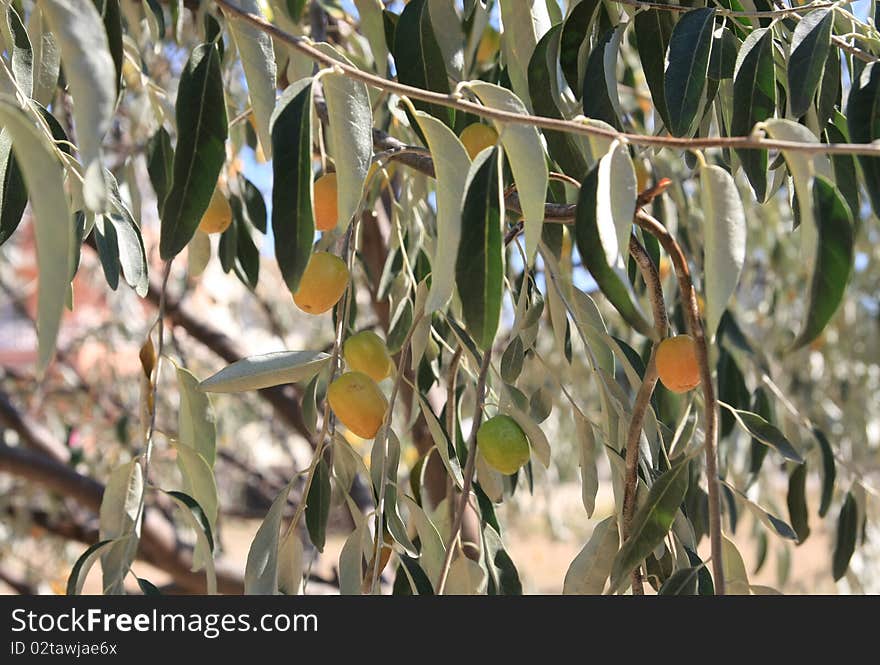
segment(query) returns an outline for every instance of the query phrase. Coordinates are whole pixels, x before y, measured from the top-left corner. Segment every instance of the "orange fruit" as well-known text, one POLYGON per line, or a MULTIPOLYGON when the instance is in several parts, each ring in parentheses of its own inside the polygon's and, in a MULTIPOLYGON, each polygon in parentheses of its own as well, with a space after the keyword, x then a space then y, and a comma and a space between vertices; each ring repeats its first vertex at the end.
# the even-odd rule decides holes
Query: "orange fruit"
POLYGON ((342 424, 357 436, 367 439, 373 438, 383 423, 388 406, 386 398, 374 380, 362 372, 351 371, 343 374, 329 385, 327 396, 331 409, 342 424))
POLYGON ((208 207, 200 220, 199 229, 208 234, 224 232, 232 222, 232 210, 229 202, 223 193, 219 182, 213 192, 208 207))
POLYGON ((393 365, 391 357, 385 344, 377 334, 371 331, 362 331, 348 338, 343 345, 343 354, 347 365, 350 370, 358 371, 368 375, 374 380, 378 382, 390 376, 393 370, 393 365))
POLYGON ((326 173, 317 179, 314 184, 314 218, 316 230, 329 231, 336 227, 338 220, 337 195, 337 183, 336 172, 326 173))
POLYGON ((327 252, 316 252, 311 256, 308 264, 302 276, 297 290, 293 295, 293 300, 300 309, 310 314, 317 315, 330 310, 341 298, 347 288, 349 277, 349 271, 344 261, 338 257, 327 252))
POLYGON ((658 347, 656 357, 656 363, 660 381, 669 390, 676 393, 684 393, 698 386, 701 382, 700 370, 697 360, 695 342, 690 335, 683 334, 669 338, 663 340, 658 347))
POLYGON ((498 415, 482 423, 477 433, 477 445, 486 462, 493 468, 506 475, 513 474, 529 460, 530 454, 528 441, 523 431, 514 419, 506 415, 498 415))
POLYGON ((472 160, 484 149, 495 145, 498 140, 498 135, 495 129, 491 126, 480 123, 473 123, 465 128, 460 135, 460 139, 470 158, 472 160))

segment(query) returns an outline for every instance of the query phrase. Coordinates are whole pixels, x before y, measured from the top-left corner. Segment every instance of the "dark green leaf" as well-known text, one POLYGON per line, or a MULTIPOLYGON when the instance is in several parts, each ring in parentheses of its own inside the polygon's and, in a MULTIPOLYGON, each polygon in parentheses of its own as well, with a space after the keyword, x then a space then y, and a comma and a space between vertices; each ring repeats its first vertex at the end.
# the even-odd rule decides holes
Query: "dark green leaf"
POLYGON ((244 204, 244 209, 250 223, 259 231, 265 234, 267 231, 267 211, 264 199, 259 189, 249 180, 242 176, 240 180, 242 197, 244 204))
POLYGON ((107 539, 95 543, 86 549, 80 556, 75 563, 68 578, 66 589, 66 595, 71 596, 78 595, 81 589, 85 576, 97 557, 100 551, 105 547, 115 542, 115 539, 107 539))
MULTIPOLYGON (((561 25, 557 25, 545 34, 538 43, 529 62, 528 73, 529 90, 533 108, 536 114, 552 118, 564 119, 557 104, 556 83, 556 54, 559 47, 560 31, 561 25)), ((550 156, 565 173, 580 180, 587 174, 587 162, 578 149, 574 137, 568 133, 549 130, 543 130, 550 156)))
POLYGON ((579 76, 579 63, 581 50, 587 37, 598 7, 600 3, 599 0, 582 0, 572 9, 562 25, 562 29, 559 53, 560 65, 566 80, 579 99, 582 91, 579 76))
POLYGON ((814 428, 813 433, 820 447, 822 459, 823 477, 823 482, 819 513, 819 517, 824 517, 829 509, 833 495, 834 486, 836 477, 836 465, 832 448, 830 443, 822 430, 814 428))
POLYGON ((831 47, 831 34, 834 18, 834 12, 827 8, 813 11, 801 17, 793 33, 790 54, 787 67, 789 105, 793 115, 798 118, 804 115, 809 108, 820 82, 831 47))
POLYGON ((696 595, 698 579, 701 569, 700 567, 691 567, 675 571, 663 584, 659 590, 658 595, 696 595))
POLYGON ((235 268, 238 249, 238 238, 239 226, 232 222, 221 235, 218 247, 218 254, 221 266, 224 272, 228 273, 235 268))
MULTIPOLYGON (((824 127, 835 114, 840 115, 837 109, 842 107, 841 62, 837 55, 827 57, 816 97, 817 123, 819 127, 824 127)), ((841 122, 838 128, 844 133, 848 133, 846 129, 846 119, 841 116, 841 122)))
POLYGON ((714 8, 698 8, 683 14, 674 28, 669 42, 668 61, 664 78, 664 90, 669 122, 668 129, 673 136, 684 136, 689 133, 699 110, 702 96, 705 88, 713 33, 715 13, 714 8))
POLYGON ((714 595, 714 584, 711 576, 704 563, 696 553, 685 547, 685 552, 692 566, 698 569, 698 595, 714 595))
POLYGON ((502 355, 500 369, 502 378, 505 382, 511 384, 515 383, 522 370, 524 355, 524 349, 522 341, 519 336, 515 336, 502 355))
MULTIPOLYGON (((441 93, 450 93, 449 83, 442 52, 435 36, 430 18, 428 0, 413 0, 406 5, 396 25, 393 53, 399 81, 404 84, 441 93)), ((441 120, 449 127, 453 127, 455 119, 454 109, 413 100, 415 107, 428 113, 441 120)))
POLYGON ((112 290, 117 290, 119 277, 119 261, 118 242, 115 227, 107 217, 102 217, 100 223, 96 223, 94 229, 96 246, 106 281, 112 290))
POLYGON ((26 29, 19 14, 13 6, 9 5, 6 18, 8 27, 13 37, 13 43, 6 48, 11 47, 11 68, 17 84, 24 94, 31 98, 33 91, 33 49, 26 29))
POLYGON ((729 28, 725 27, 713 37, 708 74, 708 78, 718 81, 725 79, 733 78, 740 44, 733 32, 729 28))
POLYGON ((833 183, 822 176, 816 175, 813 181, 813 203, 816 223, 818 227, 818 240, 817 255, 814 267, 807 315, 801 331, 793 344, 792 349, 802 348, 820 335, 841 304, 848 280, 853 270, 854 258, 854 242, 851 211, 833 183))
POLYGON ((219 54, 214 44, 199 44, 193 51, 181 75, 176 104, 178 139, 174 157, 172 185, 162 208, 162 222, 160 244, 160 255, 163 260, 170 260, 182 250, 193 236, 210 201, 226 156, 227 119, 219 54))
POLYGON ((11 133, 0 127, 0 246, 4 243, 18 227, 27 204, 28 194, 21 170, 14 156, 11 133))
POLYGON ((147 167, 150 180, 156 194, 157 207, 161 217, 164 201, 171 188, 174 155, 170 135, 162 125, 149 140, 147 146, 147 167))
POLYGON ((841 579, 845 574, 848 568, 850 560, 855 549, 858 526, 858 509, 852 492, 848 492, 838 518, 837 527, 837 534, 833 556, 833 576, 835 581, 841 579))
POLYGON ((615 558, 611 576, 611 592, 616 593, 628 582, 630 573, 662 542, 672 525, 675 515, 684 499, 688 486, 688 459, 679 459, 674 462, 671 468, 657 479, 651 487, 645 502, 636 513, 633 519, 630 534, 615 558))
POLYGON ((637 37, 637 44, 639 55, 646 81, 648 85, 654 105, 664 124, 669 125, 669 117, 666 103, 664 66, 667 50, 674 28, 673 13, 654 8, 636 14, 633 20, 637 37))
POLYGON ((616 85, 616 76, 606 76, 607 67, 613 67, 617 61, 617 54, 622 28, 613 28, 602 35, 590 53, 587 61, 582 89, 583 110, 586 117, 601 120, 621 130, 621 123, 611 95, 616 99, 617 94, 616 85), (616 86, 613 91, 609 87, 612 82, 616 86))
POLYGON ((271 220, 275 243, 275 255, 283 277, 290 291, 295 293, 310 256, 315 233, 312 197, 312 84, 310 78, 290 86, 281 97, 274 113, 271 127, 273 160, 272 215, 271 220))
MULTIPOLYGON (((747 409, 750 403, 750 395, 743 375, 731 353, 722 347, 719 352, 717 366, 718 379, 717 377, 719 399, 736 408, 747 409)), ((735 425, 735 420, 733 414, 727 411, 720 411, 720 438, 724 439, 732 433, 735 425)))
POLYGON ((248 289, 255 290, 259 279, 259 251, 254 243, 249 227, 245 219, 241 200, 234 196, 229 200, 233 213, 233 225, 237 227, 236 236, 236 247, 234 267, 237 276, 248 289))
POLYGON ((119 0, 94 0, 96 7, 100 12, 107 35, 109 51, 113 61, 116 75, 117 95, 120 91, 122 82, 123 48, 123 28, 119 0))
POLYGON ((413 595, 413 590, 410 585, 409 580, 401 568, 405 567, 416 586, 415 592, 419 595, 434 595, 434 590, 429 578, 419 564, 417 560, 404 553, 398 556, 402 565, 398 570, 394 586, 396 595, 413 595), (398 585, 398 580, 402 581, 398 585))
POLYGON ((803 458, 783 434, 782 432, 759 415, 748 411, 736 409, 724 402, 719 403, 732 413, 743 428, 755 439, 774 449, 786 459, 802 465, 803 458))
POLYGON ((522 588, 517 569, 504 547, 500 536, 494 528, 487 524, 483 530, 486 552, 486 561, 488 572, 488 595, 522 595, 522 588))
MULTIPOLYGON (((731 134, 738 136, 750 135, 755 124, 774 116, 776 102, 776 83, 773 56, 773 44, 772 29, 762 28, 754 31, 748 36, 743 44, 738 57, 734 76, 733 97, 733 110, 731 124, 731 134)), ((740 150, 735 151, 757 199, 764 202, 767 192, 768 151, 764 150, 740 150)))
POLYGON ((575 241, 579 252, 585 265, 603 293, 626 321, 642 334, 651 336, 651 328, 636 308, 630 296, 630 292, 624 279, 613 267, 608 265, 598 226, 597 206, 598 202, 598 167, 594 167, 582 182, 576 209, 575 230, 575 241))
POLYGON ((200 505, 194 498, 183 492, 177 491, 166 491, 167 494, 186 505, 191 511, 197 522, 205 533, 211 552, 214 552, 214 541, 211 526, 206 514, 200 505))
POLYGON ((485 351, 491 347, 499 324, 503 291, 504 263, 501 228, 504 212, 501 188, 500 155, 496 147, 482 153, 475 159, 468 177, 462 211, 462 233, 456 263, 456 284, 462 304, 462 313, 468 330, 479 348, 485 351))
MULTIPOLYGON (((854 221, 854 227, 853 234, 857 236, 859 223, 861 219, 858 178, 855 159, 852 155, 835 154, 830 156, 833 170, 835 184, 849 207, 854 221)), ((845 143, 850 141, 846 131, 846 119, 839 111, 834 110, 831 119, 826 126, 826 142, 833 143, 845 143)))
POLYGON ((318 462, 313 480, 307 496, 307 502, 305 514, 307 528, 311 541, 319 552, 323 552, 325 541, 327 524, 329 517, 331 493, 330 473, 326 462, 323 458, 318 462))
POLYGON ((804 463, 795 467, 789 477, 789 483, 787 497, 787 503, 791 525, 797 535, 798 544, 804 543, 810 533, 808 521, 808 509, 806 495, 807 464, 804 463))
POLYGON ((160 590, 152 583, 144 578, 136 577, 138 585, 145 596, 155 596, 162 595, 160 590))
MULTIPOLYGON (((859 143, 869 143, 880 138, 880 82, 880 66, 870 63, 864 67, 859 77, 854 80, 849 95, 847 107, 847 121, 851 141, 859 143)), ((860 155, 858 159, 862 167, 864 181, 875 215, 880 215, 880 157, 860 155)))
MULTIPOLYGON (((755 392, 752 407, 752 411, 769 422, 773 421, 772 410, 769 398, 766 391, 760 386, 755 392)), ((754 478, 758 474, 769 449, 763 443, 752 437, 750 451, 750 472, 754 478)))

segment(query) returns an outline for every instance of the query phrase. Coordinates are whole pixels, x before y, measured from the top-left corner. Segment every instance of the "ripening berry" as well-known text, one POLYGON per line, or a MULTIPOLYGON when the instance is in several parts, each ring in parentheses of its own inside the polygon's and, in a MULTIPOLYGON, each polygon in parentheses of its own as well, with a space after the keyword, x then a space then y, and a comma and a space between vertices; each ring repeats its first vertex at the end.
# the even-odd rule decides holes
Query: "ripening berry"
POLYGON ((498 140, 498 135, 495 129, 491 126, 480 123, 473 123, 465 128, 460 135, 460 139, 468 154, 472 161, 483 149, 494 146, 498 140))
POLYGON ((700 385, 701 381, 699 366, 697 360, 695 343, 692 337, 688 335, 680 335, 663 340, 658 347, 656 357, 656 362, 659 378, 663 385, 672 392, 679 393, 684 393, 700 385))
POLYGON ((393 368, 392 359, 385 344, 379 336, 371 331, 362 331, 348 338, 343 345, 343 352, 346 363, 350 370, 358 371, 368 375, 374 380, 378 382, 391 375, 393 368))
POLYGON ((314 184, 314 213, 315 229, 322 231, 330 231, 336 227, 338 220, 337 195, 337 177, 335 173, 326 173, 317 179, 314 184))
POLYGON ((357 436, 367 439, 373 438, 383 423, 388 406, 387 400, 375 381, 362 372, 352 371, 344 373, 328 387, 327 396, 331 409, 342 424, 357 436))
POLYGON ((212 194, 208 207, 200 220, 199 229, 208 234, 224 232, 232 222, 232 210, 229 202, 223 193, 219 181, 212 194))
POLYGON ((300 281, 298 289, 293 295, 294 302, 302 310, 310 314, 316 315, 328 311, 340 300, 346 289, 349 278, 349 271, 344 261, 335 255, 325 252, 317 252, 312 255, 300 281))
POLYGON ((520 427, 512 417, 505 415, 498 415, 482 423, 477 433, 477 444, 481 453, 486 461, 491 467, 504 474, 509 475, 514 473, 528 461, 530 456, 528 440, 520 427))

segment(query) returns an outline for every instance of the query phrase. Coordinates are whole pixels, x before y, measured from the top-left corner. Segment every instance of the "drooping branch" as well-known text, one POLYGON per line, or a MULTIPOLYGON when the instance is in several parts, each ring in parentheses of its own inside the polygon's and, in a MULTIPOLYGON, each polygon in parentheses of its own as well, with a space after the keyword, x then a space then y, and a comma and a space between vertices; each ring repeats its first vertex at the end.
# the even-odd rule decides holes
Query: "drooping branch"
POLYGON ((321 64, 372 87, 414 99, 470 113, 501 122, 534 126, 557 131, 623 141, 634 145, 686 149, 726 148, 739 149, 782 150, 812 154, 853 154, 880 155, 880 145, 844 143, 826 144, 767 139, 756 135, 727 137, 682 138, 621 132, 588 124, 582 119, 564 120, 507 111, 487 107, 467 99, 459 92, 443 94, 407 85, 366 72, 340 61, 316 48, 310 40, 289 33, 266 21, 263 17, 247 12, 228 0, 216 0, 217 4, 229 12, 321 64))
POLYGON ((717 430, 718 406, 709 363, 707 342, 699 311, 696 294, 686 257, 676 240, 662 224, 646 212, 641 209, 636 212, 635 223, 645 231, 656 237, 670 257, 678 280, 686 322, 690 333, 694 339, 704 399, 706 468, 709 500, 709 531, 713 571, 716 592, 721 596, 725 593, 722 558, 721 521, 719 483, 717 467, 717 430))
POLYGON ((467 460, 465 468, 461 498, 458 508, 455 514, 449 538, 446 544, 446 551, 438 583, 437 594, 443 595, 456 545, 462 526, 470 498, 470 493, 475 472, 476 458, 477 433, 482 419, 485 397, 486 383, 491 362, 492 351, 491 346, 484 353, 478 377, 476 388, 474 412, 467 447, 467 460))

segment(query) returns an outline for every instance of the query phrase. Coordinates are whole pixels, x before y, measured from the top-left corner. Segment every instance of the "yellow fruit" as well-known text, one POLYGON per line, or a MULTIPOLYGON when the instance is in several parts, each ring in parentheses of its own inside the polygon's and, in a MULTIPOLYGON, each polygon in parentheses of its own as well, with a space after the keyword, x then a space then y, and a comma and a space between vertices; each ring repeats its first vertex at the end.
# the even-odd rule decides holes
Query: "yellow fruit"
POLYGON ((466 150, 471 160, 484 149, 495 145, 498 140, 498 135, 495 129, 487 125, 480 123, 473 123, 465 128, 460 135, 460 139, 466 150))
POLYGON ((362 372, 353 371, 344 373, 328 387, 327 396, 331 408, 338 419, 357 436, 367 439, 373 438, 383 423, 388 406, 388 402, 375 381, 362 372))
POLYGON ((477 444, 481 453, 486 461, 491 467, 504 474, 509 475, 514 473, 528 461, 530 456, 529 443, 524 433, 514 419, 506 415, 497 415, 482 424, 477 433, 477 444))
POLYGON ((344 358, 349 369, 366 374, 376 381, 380 381, 391 375, 393 367, 392 359, 382 339, 372 331, 363 331, 352 336, 345 341, 343 348, 344 358))
POLYGON ((300 281, 298 289, 293 295, 294 302, 302 310, 310 314, 316 315, 328 311, 340 300, 346 289, 349 278, 349 272, 345 263, 338 256, 325 252, 317 252, 312 255, 300 281))
POLYGON ((658 347, 656 357, 656 363, 660 381, 669 390, 676 393, 684 393, 698 386, 701 382, 700 370, 697 360, 695 343, 691 335, 680 335, 663 340, 658 347))
POLYGON ((317 179, 314 184, 314 213, 315 229, 322 231, 330 231, 336 227, 338 220, 337 195, 337 183, 336 172, 326 173, 317 179))
POLYGON ((199 229, 208 234, 224 232, 230 225, 232 221, 232 209, 219 184, 214 190, 208 206, 200 221, 199 229))
POLYGON ((498 50, 500 45, 500 35, 495 29, 490 26, 484 32, 479 43, 476 55, 476 61, 481 64, 487 63, 494 57, 498 50))
POLYGON ((634 160, 634 167, 637 178, 637 192, 641 193, 647 189, 650 182, 650 175, 642 160, 634 160))

